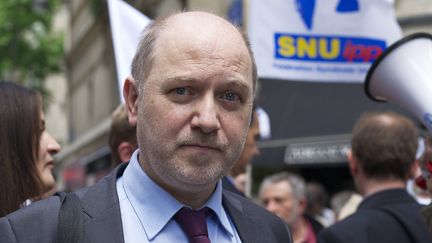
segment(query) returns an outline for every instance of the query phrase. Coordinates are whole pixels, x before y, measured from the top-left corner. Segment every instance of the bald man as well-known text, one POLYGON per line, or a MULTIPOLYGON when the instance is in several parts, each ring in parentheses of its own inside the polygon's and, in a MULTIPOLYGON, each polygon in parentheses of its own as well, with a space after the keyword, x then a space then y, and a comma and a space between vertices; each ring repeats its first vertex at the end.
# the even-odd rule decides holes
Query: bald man
MULTIPOLYGON (((247 40, 232 24, 217 16, 202 12, 184 12, 153 21, 145 30, 132 64, 131 75, 125 81, 123 92, 130 125, 137 127, 137 139, 139 147, 134 153, 129 163, 122 166, 94 186, 73 194, 79 197, 79 212, 71 218, 82 217, 85 223, 76 232, 82 232, 82 242, 127 242, 292 242, 287 225, 277 217, 244 198, 222 189, 221 179, 239 158, 244 145, 251 117, 257 78, 255 63, 247 40)), ((0 242, 53 242, 57 237, 57 222, 60 200, 55 197, 0 219, 0 242)), ((70 226, 66 226, 66 234, 70 234, 70 226)), ((68 217, 65 222, 74 222, 68 217)))
POLYGON ((352 132, 351 149, 348 153, 349 168, 358 192, 363 196, 363 200, 358 206, 356 212, 319 233, 317 242, 324 243, 362 243, 366 242, 371 243, 393 242, 404 243, 423 243, 432 242, 425 223, 420 214, 420 206, 408 193, 406 189, 406 182, 414 174, 418 137, 417 127, 407 118, 394 112, 367 112, 362 115, 355 125, 352 132))

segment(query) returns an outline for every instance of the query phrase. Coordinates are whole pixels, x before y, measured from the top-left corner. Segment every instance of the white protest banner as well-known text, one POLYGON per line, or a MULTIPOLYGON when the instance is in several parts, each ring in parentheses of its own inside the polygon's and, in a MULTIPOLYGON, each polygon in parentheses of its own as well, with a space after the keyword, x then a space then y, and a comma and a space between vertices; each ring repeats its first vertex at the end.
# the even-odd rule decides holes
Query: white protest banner
POLYGON ((121 102, 124 102, 123 97, 123 84, 125 79, 130 73, 131 62, 138 46, 142 31, 151 20, 134 8, 122 0, 108 0, 108 5, 112 36, 114 48, 114 52, 116 61, 117 77, 119 88, 121 102))
POLYGON ((259 78, 271 78, 287 80, 329 82, 363 82, 366 74, 373 61, 390 45, 402 36, 401 30, 396 21, 394 10, 394 0, 271 0, 267 1, 259 0, 249 0, 249 11, 248 32, 257 63, 259 78))

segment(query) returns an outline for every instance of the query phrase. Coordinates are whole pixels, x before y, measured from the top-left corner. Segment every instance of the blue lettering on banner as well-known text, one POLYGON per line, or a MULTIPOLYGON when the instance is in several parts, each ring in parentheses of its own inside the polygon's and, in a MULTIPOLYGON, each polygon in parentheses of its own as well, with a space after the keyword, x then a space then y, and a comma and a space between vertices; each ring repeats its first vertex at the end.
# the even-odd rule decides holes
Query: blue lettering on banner
MULTIPOLYGON (((296 0, 295 3, 297 12, 298 12, 303 22, 307 28, 308 30, 312 30, 313 26, 313 21, 315 13, 316 5, 316 0, 296 0)), ((335 8, 335 12, 338 13, 344 14, 349 13, 354 13, 359 11, 360 10, 359 1, 357 0, 339 0, 336 7, 335 8)))
POLYGON ((305 61, 332 62, 338 62, 371 63, 386 49, 386 43, 384 40, 365 38, 350 37, 330 36, 308 35, 300 35, 281 33, 275 33, 274 36, 275 49, 274 58, 279 59, 305 61))

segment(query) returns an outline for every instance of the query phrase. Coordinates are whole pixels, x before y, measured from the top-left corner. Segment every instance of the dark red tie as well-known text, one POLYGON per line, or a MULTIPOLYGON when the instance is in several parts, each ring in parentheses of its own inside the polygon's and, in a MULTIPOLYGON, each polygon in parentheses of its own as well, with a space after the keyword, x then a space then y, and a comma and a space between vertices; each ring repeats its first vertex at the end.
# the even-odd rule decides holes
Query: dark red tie
POLYGON ((184 207, 175 214, 174 218, 181 227, 186 234, 188 238, 190 243, 210 243, 210 238, 209 240, 206 221, 206 216, 209 211, 208 207, 197 211, 189 209, 184 207))

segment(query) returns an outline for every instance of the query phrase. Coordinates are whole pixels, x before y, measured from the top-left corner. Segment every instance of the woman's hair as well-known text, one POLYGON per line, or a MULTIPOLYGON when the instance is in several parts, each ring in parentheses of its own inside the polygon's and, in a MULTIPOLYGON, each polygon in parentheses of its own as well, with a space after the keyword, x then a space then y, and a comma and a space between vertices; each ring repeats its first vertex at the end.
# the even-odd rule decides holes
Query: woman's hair
POLYGON ((28 199, 34 199, 43 194, 42 187, 42 183, 37 168, 37 163, 41 133, 40 121, 42 105, 40 95, 36 92, 13 83, 0 81, 0 185, 0 217, 16 210, 28 199))

